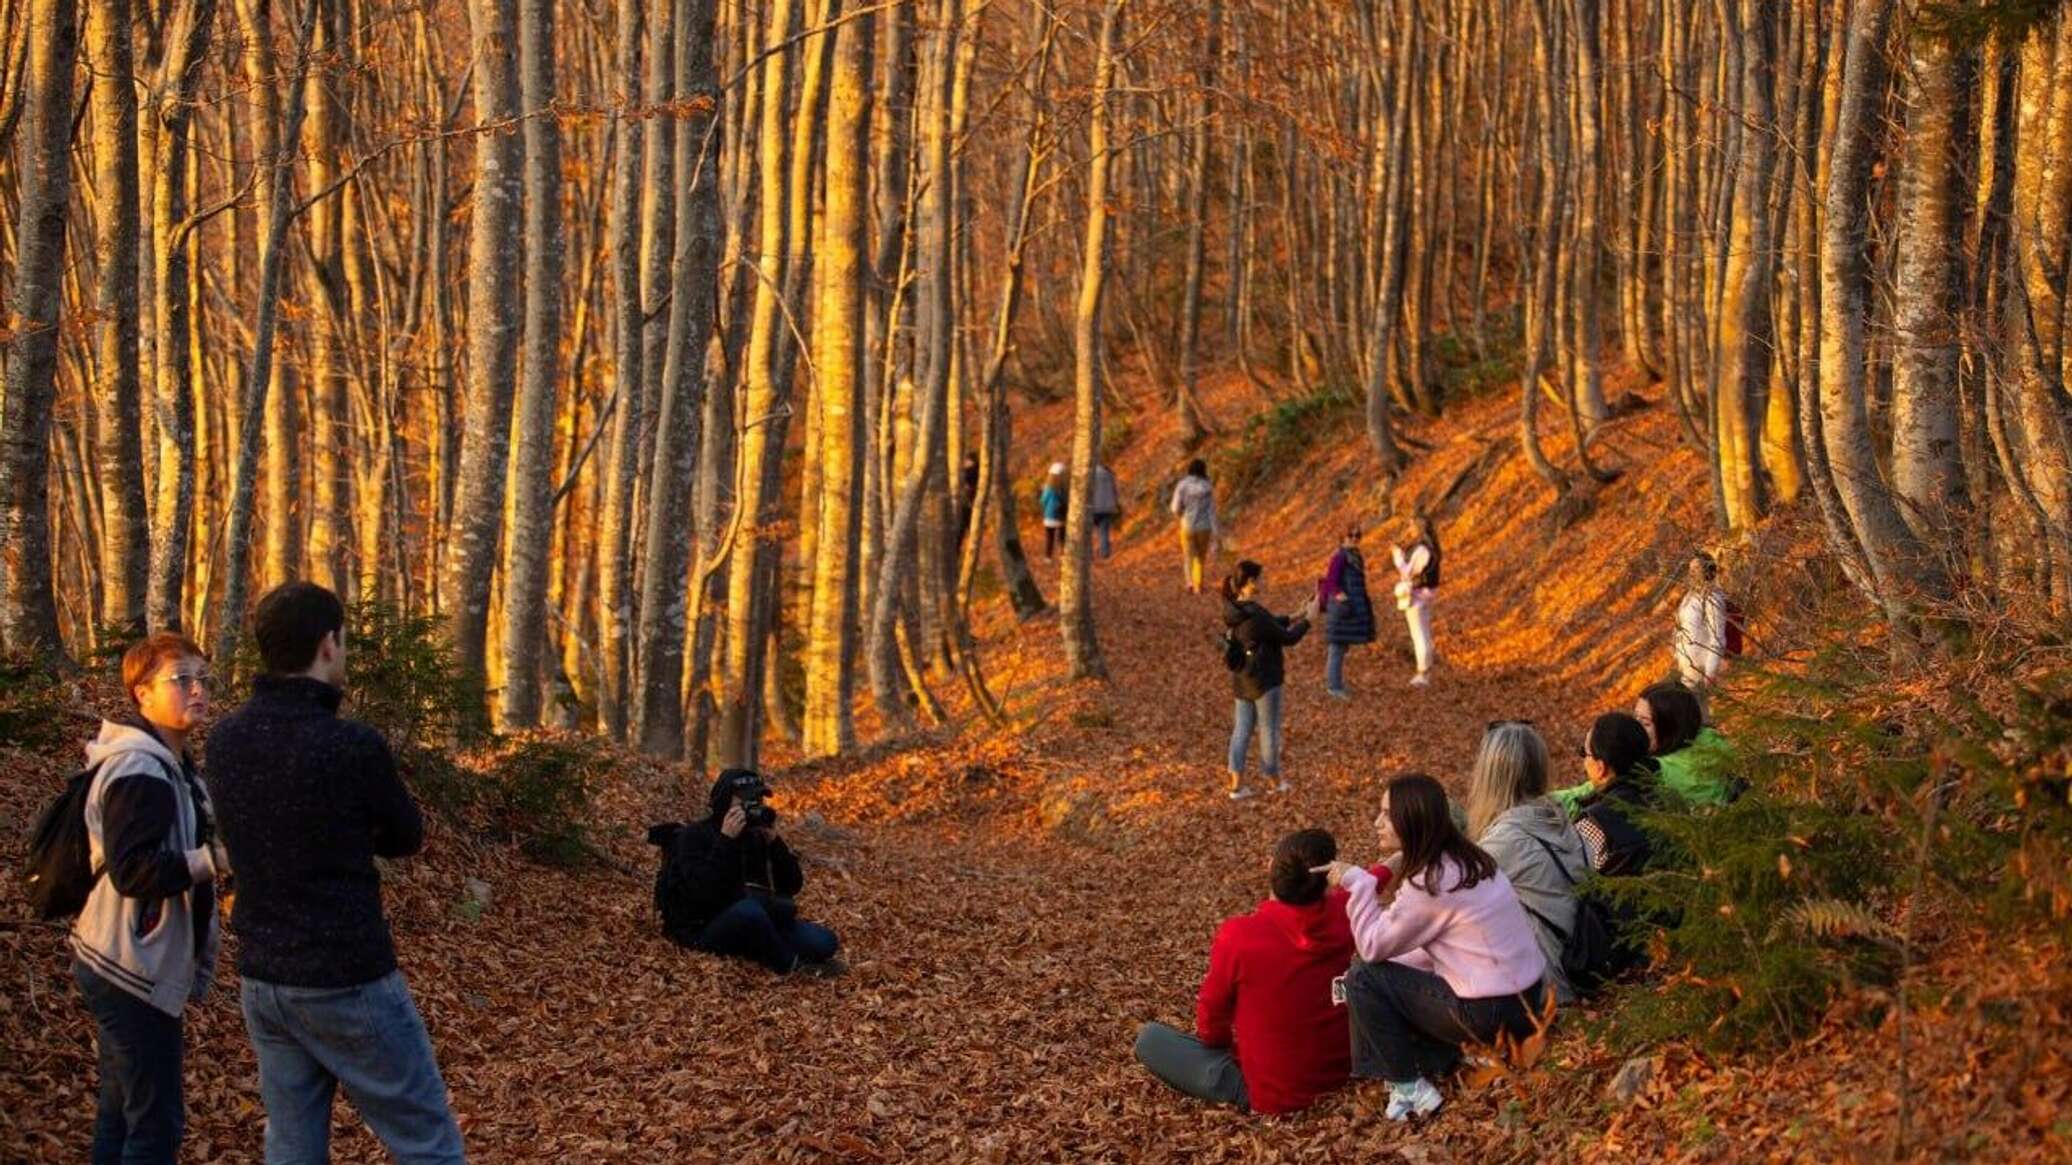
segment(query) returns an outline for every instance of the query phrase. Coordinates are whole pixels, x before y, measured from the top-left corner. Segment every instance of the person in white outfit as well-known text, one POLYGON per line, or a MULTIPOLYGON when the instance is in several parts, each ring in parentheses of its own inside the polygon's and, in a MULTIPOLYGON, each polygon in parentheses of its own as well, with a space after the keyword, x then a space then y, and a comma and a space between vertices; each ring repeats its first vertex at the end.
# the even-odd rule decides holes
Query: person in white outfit
POLYGON ((1186 475, 1176 485, 1169 508, 1178 520, 1183 553, 1183 569, 1188 590, 1198 595, 1203 592, 1213 549, 1216 525, 1214 496, 1205 461, 1197 458, 1190 462, 1186 475))
POLYGON ((1698 551, 1692 555, 1687 566, 1688 587, 1678 607, 1674 640, 1674 653, 1681 681, 1694 692, 1704 692, 1715 683, 1727 653, 1729 614, 1728 599, 1723 589, 1717 585, 1718 564, 1708 552, 1698 551))
POLYGON ((1429 683, 1429 673, 1436 656, 1434 645, 1430 609, 1439 584, 1441 552, 1435 530, 1429 518, 1420 514, 1413 522, 1413 541, 1407 550, 1401 546, 1392 546, 1391 553, 1400 577, 1395 589, 1397 607, 1405 613, 1415 651, 1417 671, 1410 681, 1411 686, 1423 687, 1429 683))

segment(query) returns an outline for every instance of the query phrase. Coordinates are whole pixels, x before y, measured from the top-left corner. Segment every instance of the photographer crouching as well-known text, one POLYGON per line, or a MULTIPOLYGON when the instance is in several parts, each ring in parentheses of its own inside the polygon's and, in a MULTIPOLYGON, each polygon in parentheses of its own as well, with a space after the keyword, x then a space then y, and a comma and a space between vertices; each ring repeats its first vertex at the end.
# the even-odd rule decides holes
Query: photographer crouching
POLYGON ((647 839, 664 852, 654 891, 665 934, 677 944, 704 952, 752 960, 782 975, 795 972, 831 978, 847 970, 836 956, 839 941, 831 929, 799 919, 794 899, 804 884, 799 859, 776 830, 777 812, 765 802, 771 791, 757 772, 732 768, 722 773, 711 788, 709 816, 689 825, 671 822, 651 826, 647 839))

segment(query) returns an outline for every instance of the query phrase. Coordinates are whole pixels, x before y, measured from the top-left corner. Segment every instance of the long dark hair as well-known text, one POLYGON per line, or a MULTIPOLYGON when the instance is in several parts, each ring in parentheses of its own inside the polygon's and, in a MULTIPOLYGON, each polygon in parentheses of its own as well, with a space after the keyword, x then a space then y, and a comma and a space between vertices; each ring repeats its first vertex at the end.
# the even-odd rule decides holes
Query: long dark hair
POLYGON ((1414 526, 1417 532, 1418 540, 1428 547, 1429 552, 1425 568, 1414 581, 1417 586, 1435 589, 1440 585, 1440 570, 1442 553, 1435 526, 1429 516, 1421 512, 1414 516, 1414 526))
POLYGON ((1449 812, 1446 794, 1437 781, 1421 772, 1394 777, 1387 785, 1389 820, 1402 846, 1403 863, 1398 875, 1406 885, 1415 885, 1418 875, 1424 875, 1423 888, 1434 897, 1443 889, 1435 883, 1447 858, 1460 868, 1459 881, 1450 890, 1466 890, 1497 874, 1496 862, 1462 833, 1449 812))
POLYGON ((1263 569, 1259 563, 1249 560, 1241 560, 1230 575, 1225 578, 1220 587, 1221 594, 1226 601, 1235 604, 1240 601, 1239 595, 1245 585, 1256 580, 1261 576, 1263 569))
POLYGON ((1654 723, 1655 755, 1666 755, 1680 750, 1693 743, 1703 726, 1703 713, 1697 698, 1681 682, 1665 681, 1650 686, 1641 693, 1640 699, 1647 704, 1654 723))

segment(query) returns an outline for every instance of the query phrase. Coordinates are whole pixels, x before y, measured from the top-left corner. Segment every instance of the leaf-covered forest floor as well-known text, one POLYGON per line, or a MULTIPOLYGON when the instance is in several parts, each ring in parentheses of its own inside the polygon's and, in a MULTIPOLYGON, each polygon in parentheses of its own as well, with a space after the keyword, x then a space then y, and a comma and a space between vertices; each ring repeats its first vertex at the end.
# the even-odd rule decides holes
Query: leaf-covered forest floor
MULTIPOLYGON (((836 981, 790 981, 670 946, 652 920, 646 824, 697 813, 676 771, 628 757, 615 767, 599 803, 599 838, 617 865, 554 869, 435 821, 424 856, 389 867, 386 894, 403 966, 425 1014, 474 1160, 486 1162, 885 1161, 1186 1161, 1891 1160, 1905 1089, 1908 1159, 2067 1159, 2067 981, 2062 951, 1997 949, 1985 935, 1949 935, 1914 981, 1970 1003, 1917 1007, 1903 1036, 1874 993, 1843 999, 1817 1034, 1785 1052, 1715 1056, 1682 1044, 1622 1050, 1597 1015, 1564 1015, 1553 1047, 1532 1071, 1463 1093, 1416 1130, 1386 1123, 1380 1085, 1354 1085, 1295 1117, 1267 1120, 1211 1110, 1164 1090, 1130 1059, 1136 1025, 1153 1018, 1187 1024, 1214 925, 1261 898, 1270 844, 1293 827, 1329 827, 1350 855, 1372 860, 1375 782, 1417 768, 1459 788, 1486 720, 1534 718, 1565 766, 1583 725, 1665 671, 1674 564, 1708 532, 1704 472, 1660 403, 1612 424, 1597 451, 1626 474, 1561 533, 1549 523, 1550 498, 1516 454, 1513 400, 1485 399, 1408 432, 1427 447, 1394 496, 1433 508, 1448 552, 1437 630, 1445 663, 1431 689, 1410 690, 1406 636, 1385 605, 1387 541, 1400 519, 1367 539, 1384 638, 1350 662, 1351 704, 1321 697, 1322 644, 1292 650, 1286 755, 1295 793, 1232 806, 1220 775, 1230 715, 1213 599, 1184 595, 1162 498, 1182 460, 1157 409, 1141 401, 1114 461, 1129 508, 1115 558, 1097 568, 1097 612, 1110 683, 1064 683, 1055 618, 1014 623, 996 596, 981 601, 985 664, 1015 723, 1005 731, 962 720, 858 758, 787 768, 774 783, 809 872, 803 911, 839 929, 853 973, 836 981), (1633 1054, 1653 1070, 1629 1103, 1608 1099, 1606 1085, 1633 1054), (492 887, 485 909, 468 903, 468 878, 492 887)), ((93 1039, 53 927, 0 925, 0 1162, 84 1158, 92 1113, 93 1039)), ((1232 530, 1221 560, 1260 559, 1277 609, 1301 603, 1347 519, 1377 520, 1380 500, 1345 417, 1322 417, 1329 439, 1244 446, 1275 461, 1273 478, 1227 509, 1232 530)), ((227 958, 216 992, 188 1018, 188 1161, 259 1161, 262 1113, 227 958)), ((0 865, 15 866, 27 820, 75 760, 0 748, 0 865)), ((1018 418, 1022 486, 1066 446, 1062 406, 1018 418)), ((341 1103, 337 1160, 386 1159, 341 1103)), ((1263 406, 1249 386, 1224 383, 1208 399, 1217 416, 1263 406)), ((24 915, 13 878, 0 891, 0 918, 24 915)), ((1233 431, 1214 465, 1247 463, 1233 431)))

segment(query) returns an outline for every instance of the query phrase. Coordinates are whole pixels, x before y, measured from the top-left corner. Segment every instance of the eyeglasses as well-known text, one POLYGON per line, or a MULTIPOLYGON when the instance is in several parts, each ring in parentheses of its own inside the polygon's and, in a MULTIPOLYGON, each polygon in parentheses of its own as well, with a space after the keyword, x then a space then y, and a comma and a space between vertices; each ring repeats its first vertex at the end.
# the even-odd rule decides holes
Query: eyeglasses
POLYGON ((152 682, 173 684, 186 691, 208 691, 213 689, 215 681, 211 675, 204 673, 178 673, 161 677, 152 682))

